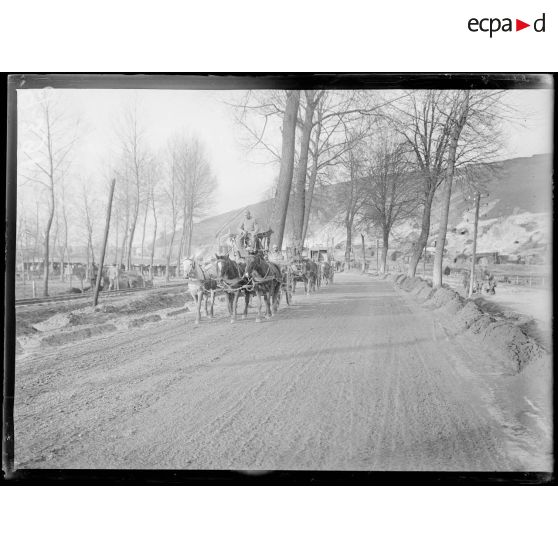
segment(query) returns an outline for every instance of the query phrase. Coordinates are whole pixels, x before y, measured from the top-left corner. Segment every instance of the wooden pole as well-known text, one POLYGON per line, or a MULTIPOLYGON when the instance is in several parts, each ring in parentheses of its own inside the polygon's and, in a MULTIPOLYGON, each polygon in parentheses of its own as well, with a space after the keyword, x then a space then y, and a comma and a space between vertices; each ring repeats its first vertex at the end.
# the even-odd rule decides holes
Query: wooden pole
POLYGON ((376 272, 379 273, 379 239, 377 239, 376 242, 376 272))
POLYGON ((99 265, 99 270, 97 275, 95 289, 94 293, 93 308, 97 305, 99 291, 102 274, 104 263, 105 253, 108 237, 110 224, 111 210, 115 184, 116 180, 114 178, 111 183, 108 202, 106 218, 104 237, 100 258, 99 265))
POLYGON ((363 262, 362 263, 362 273, 365 273, 366 269, 366 264, 365 245, 365 241, 364 234, 361 233, 362 253, 363 262))
POLYGON ((472 251, 471 272, 468 297, 471 297, 473 293, 473 289, 475 268, 476 258, 477 240, 478 226, 480 203, 480 193, 476 191, 475 204, 475 216, 474 223, 473 246, 472 251))

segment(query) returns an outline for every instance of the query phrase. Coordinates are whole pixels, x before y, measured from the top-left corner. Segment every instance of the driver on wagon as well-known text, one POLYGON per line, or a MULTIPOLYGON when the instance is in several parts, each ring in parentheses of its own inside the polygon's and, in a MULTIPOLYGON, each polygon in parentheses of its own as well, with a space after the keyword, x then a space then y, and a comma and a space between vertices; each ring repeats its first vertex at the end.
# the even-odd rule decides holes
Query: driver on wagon
POLYGON ((255 249, 255 239, 256 235, 259 231, 259 226, 255 218, 252 217, 250 211, 246 209, 244 218, 242 222, 240 223, 238 231, 240 236, 240 245, 245 247, 255 249))

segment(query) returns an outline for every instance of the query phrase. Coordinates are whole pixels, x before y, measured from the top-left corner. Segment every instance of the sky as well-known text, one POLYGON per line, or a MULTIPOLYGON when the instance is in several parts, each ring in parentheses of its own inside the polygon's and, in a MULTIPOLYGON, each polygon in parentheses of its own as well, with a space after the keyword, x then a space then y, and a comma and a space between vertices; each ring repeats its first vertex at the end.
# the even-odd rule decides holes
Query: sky
MULTIPOLYGON (((182 131, 200 138, 204 143, 218 186, 211 214, 217 214, 260 201, 271 188, 278 173, 278 164, 263 161, 262 156, 248 150, 246 133, 235 120, 235 110, 229 105, 238 101, 244 92, 237 91, 113 90, 59 90, 61 101, 68 112, 79 116, 81 121, 79 139, 73 159, 80 175, 99 177, 95 184, 104 177, 112 155, 119 151, 115 125, 123 108, 137 100, 141 123, 145 130, 145 135, 153 150, 163 149, 172 133, 182 131)), ((514 123, 506 123, 504 127, 506 149, 502 159, 552 152, 552 90, 515 90, 508 93, 508 103, 515 108, 517 117, 514 123)), ((18 94, 22 108, 34 92, 22 89, 18 94)), ((280 144, 279 122, 273 134, 280 144)))

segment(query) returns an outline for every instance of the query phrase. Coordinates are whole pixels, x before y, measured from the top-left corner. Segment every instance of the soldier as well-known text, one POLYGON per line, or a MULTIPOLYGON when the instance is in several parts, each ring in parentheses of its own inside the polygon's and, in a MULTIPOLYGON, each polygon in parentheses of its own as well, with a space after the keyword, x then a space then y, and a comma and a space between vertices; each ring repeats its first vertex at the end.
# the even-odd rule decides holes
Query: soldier
POLYGON ((255 243, 256 235, 259 231, 259 226, 255 218, 252 217, 250 211, 246 209, 244 218, 242 222, 240 223, 238 231, 239 232, 240 246, 248 248, 255 249, 255 243))

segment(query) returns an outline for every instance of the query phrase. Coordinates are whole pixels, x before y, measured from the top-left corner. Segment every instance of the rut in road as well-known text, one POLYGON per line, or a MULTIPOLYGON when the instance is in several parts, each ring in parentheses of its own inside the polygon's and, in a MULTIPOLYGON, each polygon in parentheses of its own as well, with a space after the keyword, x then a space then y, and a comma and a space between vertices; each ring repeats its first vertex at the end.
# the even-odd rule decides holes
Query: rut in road
POLYGON ((533 461, 528 444, 494 405, 486 375, 496 373, 467 341, 452 336, 434 316, 388 282, 355 274, 338 274, 335 283, 308 297, 297 294, 291 307, 282 307, 272 321, 255 324, 253 310, 248 320, 231 325, 224 315, 194 326, 192 315, 26 358, 16 364, 16 461, 20 467, 77 468, 170 468, 260 470, 289 469, 328 470, 399 470, 474 471, 540 470, 540 462, 533 461))

